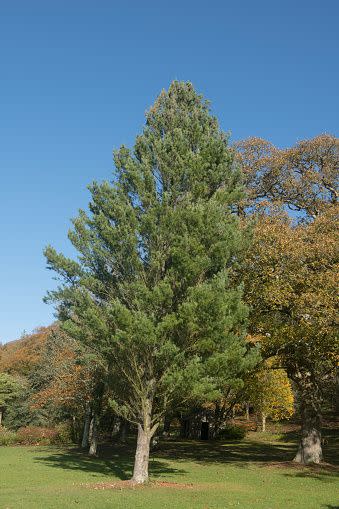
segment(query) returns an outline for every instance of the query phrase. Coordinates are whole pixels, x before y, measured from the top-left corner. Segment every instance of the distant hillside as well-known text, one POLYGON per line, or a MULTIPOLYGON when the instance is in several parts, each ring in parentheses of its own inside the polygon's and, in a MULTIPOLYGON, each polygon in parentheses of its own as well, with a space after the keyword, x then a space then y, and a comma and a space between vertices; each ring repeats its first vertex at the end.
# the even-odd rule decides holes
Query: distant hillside
POLYGON ((0 347, 0 371, 22 375, 27 375, 31 370, 39 361, 47 337, 51 331, 55 329, 58 326, 54 324, 47 327, 39 327, 31 335, 26 335, 18 340, 12 341, 0 347))

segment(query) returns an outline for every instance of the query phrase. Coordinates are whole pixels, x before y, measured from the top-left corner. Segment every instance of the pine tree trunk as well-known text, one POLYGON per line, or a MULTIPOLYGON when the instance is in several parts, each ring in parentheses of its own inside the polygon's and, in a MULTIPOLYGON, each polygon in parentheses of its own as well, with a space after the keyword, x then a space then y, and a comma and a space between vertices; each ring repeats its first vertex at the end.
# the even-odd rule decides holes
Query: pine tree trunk
POLYGON ((262 432, 266 432, 266 415, 264 414, 262 414, 262 432))
POLYGON ((0 412, 0 428, 2 425, 3 412, 1 409, 0 412))
POLYGON ((137 446, 136 450, 134 467, 132 481, 139 483, 143 483, 147 482, 149 477, 148 470, 149 459, 150 445, 151 437, 150 430, 145 430, 139 423, 138 427, 138 431, 137 446))
POLYGON ((320 463, 323 458, 322 454, 321 433, 321 416, 320 407, 315 403, 305 399, 302 403, 301 407, 302 419, 301 439, 300 439, 298 451, 293 461, 303 464, 320 463))
POLYGON ((143 424, 138 424, 138 432, 137 443, 133 473, 132 481, 139 484, 142 484, 147 482, 149 478, 148 470, 151 440, 159 424, 152 425, 152 399, 147 399, 144 403, 143 407, 144 409, 143 424))
POLYGON ((89 455, 91 456, 95 456, 97 452, 97 442, 98 444, 97 435, 97 419, 95 414, 93 414, 90 427, 90 442, 89 455))
POLYGON ((91 411, 89 405, 88 405, 86 409, 84 425, 82 441, 81 447, 85 449, 86 448, 88 447, 89 443, 89 437, 90 421, 90 417, 91 411))

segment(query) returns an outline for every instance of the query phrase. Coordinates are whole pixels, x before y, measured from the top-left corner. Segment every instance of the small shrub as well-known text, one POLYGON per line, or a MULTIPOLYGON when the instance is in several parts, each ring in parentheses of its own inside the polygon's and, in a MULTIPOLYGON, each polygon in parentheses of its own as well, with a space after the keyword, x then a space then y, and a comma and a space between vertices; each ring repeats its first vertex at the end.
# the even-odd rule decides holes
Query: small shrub
POLYGON ((72 427, 70 423, 68 422, 64 422, 66 423, 61 423, 59 424, 55 427, 56 435, 53 439, 52 443, 56 445, 69 444, 73 442, 73 438, 72 427))
POLYGON ((19 429, 17 433, 18 440, 20 444, 27 445, 49 445, 57 442, 58 431, 54 428, 39 427, 31 426, 27 426, 19 429))
POLYGON ((8 446, 17 443, 18 438, 16 433, 12 431, 10 431, 3 427, 1 427, 0 430, 0 446, 8 446))
POLYGON ((219 431, 217 439, 222 440, 242 440, 246 435, 246 430, 238 426, 232 425, 226 425, 219 431))

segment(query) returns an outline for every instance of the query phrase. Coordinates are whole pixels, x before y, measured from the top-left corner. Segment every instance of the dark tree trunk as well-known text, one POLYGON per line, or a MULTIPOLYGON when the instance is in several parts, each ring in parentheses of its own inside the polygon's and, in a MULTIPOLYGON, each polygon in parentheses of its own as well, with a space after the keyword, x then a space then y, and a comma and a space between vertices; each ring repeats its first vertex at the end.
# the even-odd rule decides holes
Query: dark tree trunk
POLYGON ((339 416, 339 367, 337 367, 336 370, 336 394, 335 407, 335 411, 338 416, 339 416))
POLYGON ((120 430, 120 439, 122 443, 124 443, 126 442, 126 438, 129 430, 129 424, 124 418, 121 423, 120 430))
POLYGON ((169 436, 170 431, 171 419, 171 418, 166 416, 164 419, 163 432, 163 436, 165 437, 169 436))
POLYGON ((184 418, 180 420, 180 437, 183 438, 189 438, 190 436, 190 430, 191 426, 190 419, 188 418, 184 418))
POLYGON ((316 391, 313 395, 311 391, 307 394, 301 394, 301 412, 302 420, 301 439, 300 439, 298 451, 293 461, 304 464, 319 463, 323 460, 321 437, 321 413, 320 400, 316 398, 316 391))

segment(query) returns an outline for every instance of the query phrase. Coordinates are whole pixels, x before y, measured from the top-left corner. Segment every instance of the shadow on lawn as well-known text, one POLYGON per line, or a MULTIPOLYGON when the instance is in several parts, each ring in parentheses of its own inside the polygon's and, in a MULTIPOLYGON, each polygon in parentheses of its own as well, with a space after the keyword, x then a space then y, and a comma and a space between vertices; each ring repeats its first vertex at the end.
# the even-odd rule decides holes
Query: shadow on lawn
MULTIPOLYGON (((77 449, 66 449, 63 451, 54 452, 52 449, 48 455, 35 457, 35 461, 42 462, 47 466, 69 470, 74 470, 92 473, 95 477, 96 474, 112 477, 112 475, 122 480, 131 479, 134 460, 134 450, 129 447, 123 447, 101 446, 99 449, 99 457, 91 457, 81 450, 77 449)), ((150 462, 150 469, 153 476, 158 476, 162 474, 176 474, 185 473, 184 470, 177 469, 162 461, 152 458, 150 462)))
MULTIPOLYGON (((287 433, 285 438, 281 441, 273 443, 249 439, 237 442, 216 442, 168 440, 160 443, 158 449, 151 454, 150 471, 152 476, 173 475, 185 473, 185 470, 172 467, 168 461, 174 461, 180 466, 189 461, 197 462, 202 465, 215 464, 231 464, 244 468, 254 464, 260 467, 284 468, 282 475, 293 477, 312 477, 324 481, 328 481, 338 474, 338 467, 328 464, 311 467, 302 467, 291 462, 296 450, 295 435, 291 436, 287 433)), ((36 461, 43 462, 52 467, 89 472, 100 475, 115 476, 122 480, 129 479, 132 474, 134 455, 134 440, 126 445, 118 444, 102 446, 99 449, 99 458, 91 458, 79 449, 66 449, 64 453, 51 451, 50 455, 36 457, 36 461)), ((335 442, 330 446, 326 446, 326 459, 335 459, 335 442)))

